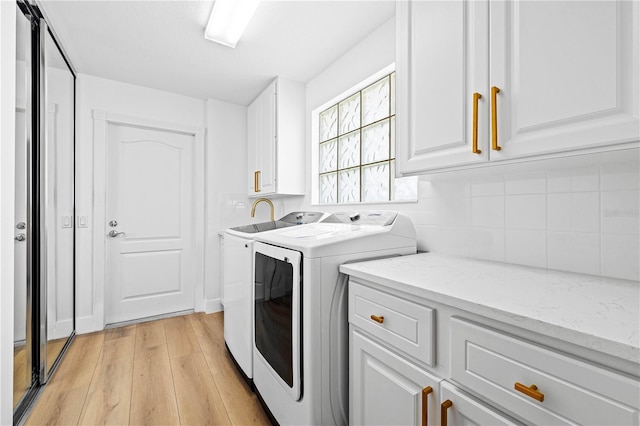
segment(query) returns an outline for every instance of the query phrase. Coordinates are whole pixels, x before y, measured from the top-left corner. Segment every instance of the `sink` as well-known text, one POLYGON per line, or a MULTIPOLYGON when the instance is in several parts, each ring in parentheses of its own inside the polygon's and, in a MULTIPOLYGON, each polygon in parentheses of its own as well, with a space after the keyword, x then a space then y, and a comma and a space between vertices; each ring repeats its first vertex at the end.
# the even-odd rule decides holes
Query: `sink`
POLYGON ((230 228, 231 230, 243 233, 252 234, 271 230, 294 226, 297 224, 278 220, 276 221, 272 221, 246 225, 230 228))
POLYGON ((319 212, 304 212, 293 212, 286 215, 278 220, 234 227, 227 229, 230 234, 249 239, 253 239, 256 237, 251 234, 255 234, 267 231, 311 223, 320 221, 326 214, 319 212))

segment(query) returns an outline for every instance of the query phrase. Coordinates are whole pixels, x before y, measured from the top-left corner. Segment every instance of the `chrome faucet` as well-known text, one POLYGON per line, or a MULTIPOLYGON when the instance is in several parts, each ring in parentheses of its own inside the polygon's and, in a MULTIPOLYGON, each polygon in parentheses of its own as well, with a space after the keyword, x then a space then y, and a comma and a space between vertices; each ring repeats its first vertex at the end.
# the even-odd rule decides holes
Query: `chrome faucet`
POLYGON ((257 204, 263 201, 269 204, 270 207, 271 221, 274 221, 274 206, 270 199, 264 198, 258 198, 253 204, 251 212, 251 217, 255 217, 255 212, 257 204))

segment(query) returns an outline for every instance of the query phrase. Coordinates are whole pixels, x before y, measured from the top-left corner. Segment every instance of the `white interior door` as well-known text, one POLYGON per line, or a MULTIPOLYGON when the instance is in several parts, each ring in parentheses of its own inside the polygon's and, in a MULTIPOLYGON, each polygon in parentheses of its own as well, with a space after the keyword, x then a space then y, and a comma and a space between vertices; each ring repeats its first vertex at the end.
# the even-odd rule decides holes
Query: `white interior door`
POLYGON ((113 323, 190 309, 194 309, 195 272, 193 226, 193 136, 154 129, 110 124, 108 128, 107 203, 105 231, 107 248, 105 303, 105 323, 113 323))

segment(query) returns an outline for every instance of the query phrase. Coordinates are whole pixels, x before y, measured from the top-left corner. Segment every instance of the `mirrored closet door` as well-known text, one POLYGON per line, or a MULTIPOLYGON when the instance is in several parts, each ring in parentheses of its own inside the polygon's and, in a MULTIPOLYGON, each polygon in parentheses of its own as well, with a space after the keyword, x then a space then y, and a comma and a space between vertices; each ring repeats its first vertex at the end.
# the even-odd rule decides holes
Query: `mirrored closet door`
POLYGON ((15 195, 14 282, 14 352, 13 397, 14 409, 22 401, 32 384, 32 353, 31 299, 32 295, 30 291, 31 279, 27 272, 27 251, 31 249, 30 234, 27 224, 32 222, 27 216, 30 210, 30 190, 27 186, 28 165, 31 152, 31 94, 31 20, 18 9, 16 27, 16 100, 15 117, 16 121, 15 162, 15 195))
POLYGON ((21 0, 17 2, 16 87, 16 193, 15 228, 14 407, 14 422, 19 422, 31 403, 39 387, 48 381, 63 356, 75 333, 75 213, 74 209, 75 165, 75 74, 36 3, 21 0))

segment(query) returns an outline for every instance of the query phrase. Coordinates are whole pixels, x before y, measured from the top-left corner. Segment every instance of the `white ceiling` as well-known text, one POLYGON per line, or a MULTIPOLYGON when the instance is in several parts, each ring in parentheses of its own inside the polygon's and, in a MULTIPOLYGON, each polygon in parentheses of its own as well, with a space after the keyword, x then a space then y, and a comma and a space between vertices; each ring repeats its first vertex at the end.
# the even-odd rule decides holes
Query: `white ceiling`
POLYGON ((250 103, 275 76, 282 76, 302 82, 308 82, 379 26, 395 15, 394 0, 311 0, 284 1, 263 0, 236 48, 231 49, 204 39, 203 34, 214 1, 95 1, 89 0, 75 1, 43 0, 40 4, 77 72, 200 98, 212 98, 244 105, 250 103))

